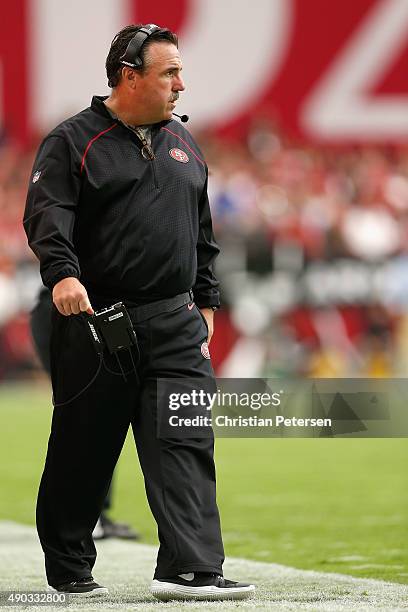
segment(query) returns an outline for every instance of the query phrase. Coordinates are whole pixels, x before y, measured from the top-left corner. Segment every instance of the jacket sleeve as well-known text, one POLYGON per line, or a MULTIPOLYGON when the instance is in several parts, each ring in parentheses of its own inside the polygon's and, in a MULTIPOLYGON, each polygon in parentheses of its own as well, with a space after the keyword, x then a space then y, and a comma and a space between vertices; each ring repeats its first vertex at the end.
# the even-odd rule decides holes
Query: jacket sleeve
POLYGON ((197 274, 195 284, 193 288, 194 300, 199 308, 212 307, 219 307, 220 303, 220 297, 218 288, 219 283, 214 274, 214 262, 219 253, 220 249, 216 243, 212 226, 212 222, 207 190, 208 178, 208 174, 199 204, 199 232, 197 244, 197 274))
POLYGON ((80 277, 80 269, 73 243, 73 232, 80 187, 79 173, 74 169, 68 144, 62 136, 50 135, 43 141, 36 158, 30 180, 23 222, 29 245, 40 261, 40 269, 43 282, 51 291, 57 282, 66 277, 80 277))

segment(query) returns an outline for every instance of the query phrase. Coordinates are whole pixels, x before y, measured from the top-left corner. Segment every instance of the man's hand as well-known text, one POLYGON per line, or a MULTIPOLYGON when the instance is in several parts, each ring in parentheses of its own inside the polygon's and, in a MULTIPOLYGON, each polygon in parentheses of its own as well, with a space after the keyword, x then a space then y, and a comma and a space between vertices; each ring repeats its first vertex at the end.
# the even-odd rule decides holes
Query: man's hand
POLYGON ((67 277, 55 284, 52 294, 54 304, 60 313, 65 316, 68 316, 72 314, 78 314, 81 312, 86 312, 89 314, 93 314, 94 312, 89 300, 87 292, 84 286, 80 283, 78 279, 73 277, 67 277))
POLYGON ((201 308, 200 311, 204 317, 206 321, 208 328, 208 336, 207 341, 209 345, 214 331, 214 312, 212 308, 201 308))

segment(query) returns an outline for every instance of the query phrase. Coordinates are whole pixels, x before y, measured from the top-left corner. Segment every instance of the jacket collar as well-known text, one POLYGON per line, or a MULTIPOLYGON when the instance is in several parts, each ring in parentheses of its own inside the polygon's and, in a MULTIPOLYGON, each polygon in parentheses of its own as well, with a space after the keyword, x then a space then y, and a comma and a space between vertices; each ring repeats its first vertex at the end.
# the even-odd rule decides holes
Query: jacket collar
POLYGON ((91 105, 91 110, 109 119, 112 119, 104 103, 104 101, 109 97, 107 96, 98 96, 94 95, 92 98, 91 105))
MULTIPOLYGON (((101 96, 93 95, 91 103, 91 110, 104 117, 112 121, 112 117, 105 106, 104 101, 110 96, 101 96)), ((152 126, 153 128, 158 129, 172 122, 174 120, 170 119, 171 120, 165 120, 157 123, 152 126)))

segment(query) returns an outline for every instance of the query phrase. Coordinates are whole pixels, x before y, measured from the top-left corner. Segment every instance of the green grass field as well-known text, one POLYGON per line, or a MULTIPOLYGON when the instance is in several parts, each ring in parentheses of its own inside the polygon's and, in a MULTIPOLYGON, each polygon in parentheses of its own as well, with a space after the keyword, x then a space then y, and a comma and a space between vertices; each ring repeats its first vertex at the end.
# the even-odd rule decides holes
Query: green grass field
MULTIPOLYGON (((226 555, 288 565, 297 568, 348 574, 358 577, 369 577, 408 584, 408 439, 218 439, 216 445, 218 480, 218 498, 222 521, 226 555)), ((45 386, 0 386, 0 518, 34 525, 35 498, 44 459, 51 417, 50 394, 45 386)), ((132 439, 128 440, 119 464, 116 483, 114 517, 129 522, 142 532, 145 543, 156 543, 156 529, 146 502, 143 484, 132 439)))

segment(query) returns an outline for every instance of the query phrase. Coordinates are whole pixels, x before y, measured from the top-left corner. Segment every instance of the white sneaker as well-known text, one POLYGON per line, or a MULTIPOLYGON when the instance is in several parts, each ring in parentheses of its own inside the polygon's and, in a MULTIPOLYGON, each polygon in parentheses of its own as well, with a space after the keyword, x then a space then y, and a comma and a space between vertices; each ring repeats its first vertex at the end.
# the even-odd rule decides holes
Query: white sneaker
POLYGON ((228 580, 217 574, 212 574, 199 572, 191 573, 168 578, 154 579, 151 585, 151 593, 158 599, 162 601, 177 600, 242 600, 251 596, 255 590, 255 585, 228 580))

